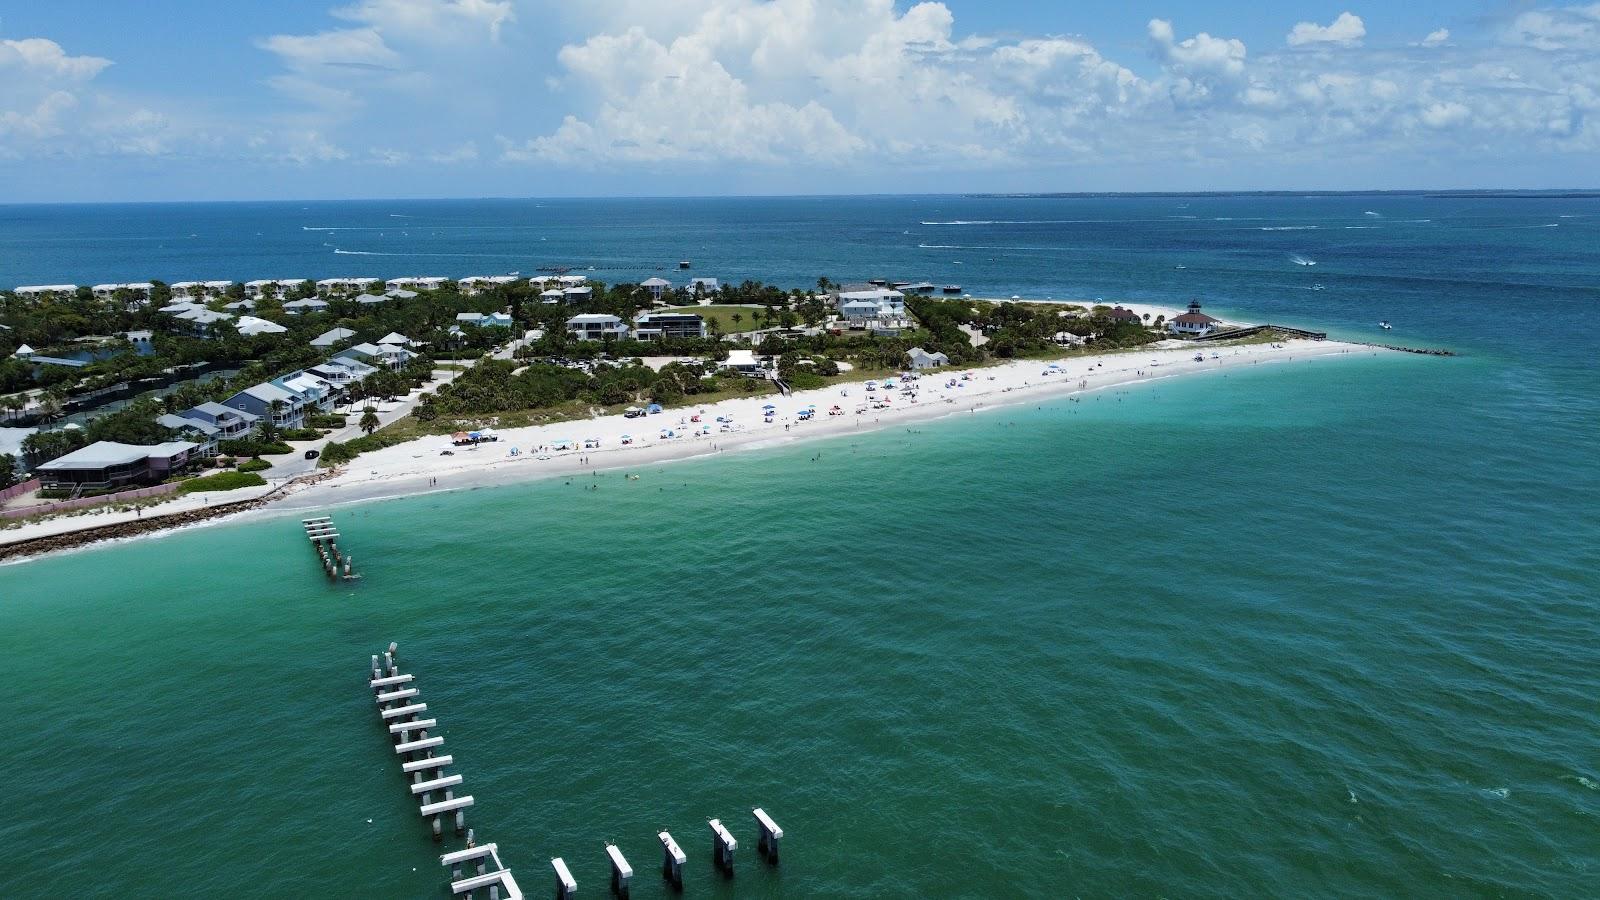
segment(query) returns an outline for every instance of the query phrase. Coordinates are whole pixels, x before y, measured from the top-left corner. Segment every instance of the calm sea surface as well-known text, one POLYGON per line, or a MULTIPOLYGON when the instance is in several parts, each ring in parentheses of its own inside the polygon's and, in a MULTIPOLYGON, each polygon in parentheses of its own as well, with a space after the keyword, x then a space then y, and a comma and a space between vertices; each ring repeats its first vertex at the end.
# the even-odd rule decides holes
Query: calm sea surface
POLYGON ((339 508, 334 513, 366 579, 353 589, 328 587, 290 517, 196 530, 0 568, 0 684, 6 685, 7 797, 0 823, 0 897, 165 895, 443 897, 445 879, 362 682, 369 654, 396 639, 477 803, 467 818, 535 894, 547 890, 548 857, 565 857, 587 895, 605 894, 604 841, 616 841, 637 868, 636 896, 657 897, 655 829, 673 829, 689 853, 689 893, 719 896, 1593 896, 1600 892, 1600 458, 1595 316, 1600 313, 1600 201, 1397 197, 416 202, 0 208, 0 283, 353 275, 486 274, 568 264, 630 281, 691 258, 696 275, 802 284, 877 276, 961 284, 974 295, 1200 301, 1226 313, 1461 351, 1457 359, 1365 355, 1267 365, 788 447, 599 477, 598 492, 559 480, 339 508), (786 828, 782 869, 758 864, 748 809, 761 805, 786 828), (712 875, 705 819, 729 821, 742 843, 736 879, 712 875))

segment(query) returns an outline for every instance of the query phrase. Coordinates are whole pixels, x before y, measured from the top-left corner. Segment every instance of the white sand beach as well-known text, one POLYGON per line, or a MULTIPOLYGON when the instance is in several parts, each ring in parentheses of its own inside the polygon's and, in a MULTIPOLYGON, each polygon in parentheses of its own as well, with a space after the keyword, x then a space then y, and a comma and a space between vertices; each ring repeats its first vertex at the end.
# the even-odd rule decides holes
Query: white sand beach
POLYGON ((598 471, 624 471, 670 460, 750 450, 958 414, 970 414, 1045 397, 1102 391, 1124 385, 1240 367, 1389 352, 1362 345, 1330 341, 1293 340, 1275 344, 1217 347, 1188 344, 1070 358, 1059 362, 1021 361, 973 369, 949 368, 924 371, 917 380, 868 392, 863 381, 781 396, 765 395, 673 409, 631 420, 620 415, 500 431, 498 442, 455 448, 447 435, 425 438, 360 456, 338 477, 294 492, 270 509, 296 509, 598 471), (809 420, 802 419, 802 409, 816 410, 809 420))
MULTIPOLYGON (((184 526, 194 527, 246 517, 267 516, 353 503, 593 472, 628 471, 663 462, 758 449, 955 415, 973 415, 1015 404, 1100 391, 1150 381, 1256 365, 1280 364, 1393 352, 1365 345, 1296 339, 1272 344, 1212 347, 1173 340, 1135 350, 1076 357, 1055 362, 1031 360, 967 369, 952 367, 925 371, 915 380, 867 391, 865 381, 839 384, 786 397, 767 394, 671 409, 632 420, 621 415, 499 431, 499 441, 457 448, 446 435, 427 437, 357 457, 341 474, 314 484, 290 486, 267 506, 184 526), (815 410, 809 420, 801 417, 805 409, 815 410)), ((276 479, 267 487, 215 494, 195 494, 136 513, 108 509, 29 522, 0 531, 0 545, 143 518, 147 523, 214 505, 261 496, 286 479, 276 479)))

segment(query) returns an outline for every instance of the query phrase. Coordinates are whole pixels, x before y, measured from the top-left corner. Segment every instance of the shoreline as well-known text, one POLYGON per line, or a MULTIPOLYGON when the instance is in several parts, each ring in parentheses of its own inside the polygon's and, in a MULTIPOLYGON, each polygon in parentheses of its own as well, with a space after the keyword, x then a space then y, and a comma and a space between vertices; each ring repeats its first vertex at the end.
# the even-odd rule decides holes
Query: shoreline
POLYGON ((677 408, 637 420, 614 416, 503 430, 499 442, 456 449, 446 435, 425 437, 360 456, 337 473, 310 484, 283 483, 264 495, 198 510, 190 509, 64 530, 50 521, 22 526, 14 536, 0 533, 0 563, 18 562, 110 540, 129 540, 229 519, 265 517, 445 491, 466 490, 589 473, 611 472, 877 430, 1021 404, 1045 397, 1072 397, 1114 388, 1252 365, 1392 352, 1366 345, 1333 341, 1290 340, 1278 343, 1223 347, 1139 348, 1060 360, 1020 360, 977 369, 928 369, 916 383, 916 403, 894 390, 886 408, 873 410, 866 401, 885 392, 866 393, 865 381, 843 383, 782 397, 770 394, 677 408), (535 448, 576 440, 580 449, 540 452, 535 448), (799 409, 815 405, 814 419, 800 422, 799 409), (665 429, 678 434, 692 427, 696 435, 662 438, 665 429), (599 439, 599 449, 581 450, 585 438, 599 439), (772 424, 764 423, 763 406, 775 406, 772 424), (731 431, 721 432, 717 417, 732 419, 731 431), (622 435, 633 435, 634 444, 621 445, 622 435), (842 415, 827 415, 832 406, 840 406, 842 415))

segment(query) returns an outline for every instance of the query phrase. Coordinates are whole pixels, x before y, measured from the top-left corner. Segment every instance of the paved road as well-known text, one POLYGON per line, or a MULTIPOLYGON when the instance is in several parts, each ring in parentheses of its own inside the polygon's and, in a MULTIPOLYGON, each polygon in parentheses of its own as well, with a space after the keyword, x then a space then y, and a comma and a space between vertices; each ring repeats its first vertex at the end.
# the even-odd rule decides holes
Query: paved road
MULTIPOLYGON (((335 407, 338 413, 346 416, 348 425, 316 441, 290 442, 295 451, 293 455, 273 460, 273 468, 266 473, 272 481, 279 481, 312 471, 317 468, 319 460, 304 459, 305 450, 312 449, 320 451, 331 441, 345 442, 363 435, 359 425, 366 402, 361 402, 348 412, 345 407, 335 407)), ((381 429, 409 414, 424 391, 431 391, 453 380, 461 373, 455 370, 434 370, 432 381, 420 389, 414 390, 401 400, 380 405, 377 410, 381 429)))

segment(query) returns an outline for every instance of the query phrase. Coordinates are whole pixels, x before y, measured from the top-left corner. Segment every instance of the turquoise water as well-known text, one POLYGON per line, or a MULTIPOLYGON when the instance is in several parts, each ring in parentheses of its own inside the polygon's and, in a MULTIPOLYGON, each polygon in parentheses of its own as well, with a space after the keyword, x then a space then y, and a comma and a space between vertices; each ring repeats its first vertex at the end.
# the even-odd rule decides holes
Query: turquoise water
MULTIPOLYGON (((1462 404, 1462 388, 1507 390, 1502 362, 1365 356, 1271 366, 1145 385, 1085 400, 1006 408, 889 431, 651 468, 636 482, 601 475, 596 493, 559 480, 339 508, 334 514, 367 577, 356 588, 330 588, 316 571, 293 517, 209 528, 13 566, 0 572, 0 682, 7 683, 13 810, 0 827, 6 847, 54 849, 49 863, 13 851, 0 871, 0 894, 106 896, 215 890, 250 896, 443 896, 443 879, 362 685, 368 654, 397 639, 477 803, 468 820, 532 889, 545 890, 548 856, 565 856, 586 892, 604 893, 603 841, 616 840, 639 869, 638 896, 657 896, 655 828, 672 828, 690 853, 689 891, 723 896, 1586 895, 1596 882, 1597 848, 1595 518, 1562 514, 1562 500, 1528 477, 1526 447, 1484 440, 1526 396, 1462 404), (729 820, 745 847, 733 882, 712 875, 704 819, 729 820), (768 809, 788 832, 781 871, 756 863, 748 808, 768 809), (1439 465, 1443 449, 1474 435, 1480 453, 1439 465)), ((1545 445, 1541 469, 1577 497, 1595 497, 1596 477, 1576 448, 1545 445)))
POLYGON ((567 858, 588 897, 605 893, 602 841, 615 840, 638 869, 638 896, 657 896, 655 829, 671 828, 690 854, 689 892, 722 896, 1593 896, 1600 881, 1599 475, 1596 470, 1600 201, 1582 198, 1202 197, 1056 199, 942 198, 0 207, 0 283, 490 272, 572 263, 616 281, 691 257, 695 274, 799 284, 882 275, 961 283, 974 294, 1121 298, 1181 304, 1463 352, 1449 359, 1386 355, 1267 365, 834 439, 602 477, 599 492, 560 480, 335 509, 365 581, 333 589, 317 574, 295 516, 218 526, 0 568, 0 684, 7 685, 8 802, 0 819, 0 894, 444 897, 444 878, 362 685, 369 655, 396 639, 478 803, 467 819, 535 893, 546 891, 549 856, 567 858), (711 873, 706 818, 725 819, 742 841, 739 875, 727 884, 711 873), (748 809, 761 805, 787 830, 781 870, 757 864, 748 809))

